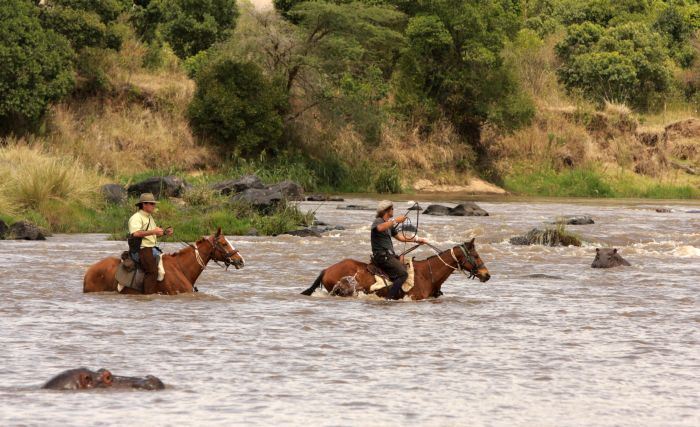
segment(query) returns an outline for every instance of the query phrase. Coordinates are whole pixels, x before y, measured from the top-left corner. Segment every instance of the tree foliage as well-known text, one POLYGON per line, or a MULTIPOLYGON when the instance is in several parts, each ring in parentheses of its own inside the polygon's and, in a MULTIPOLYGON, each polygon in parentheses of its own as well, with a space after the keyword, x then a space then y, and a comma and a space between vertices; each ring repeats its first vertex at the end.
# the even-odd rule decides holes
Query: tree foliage
POLYGON ((37 8, 28 0, 5 0, 0 5, 0 71, 0 115, 1 131, 8 131, 17 126, 34 122, 42 116, 50 103, 61 98, 71 90, 74 80, 71 64, 74 54, 67 40, 53 31, 42 28, 37 8))
POLYGON ((150 11, 154 14, 150 19, 161 19, 157 12, 162 10, 162 30, 165 38, 179 57, 184 59, 210 47, 213 43, 227 39, 234 27, 238 12, 236 0, 161 0, 163 6, 159 9, 155 7, 150 11))
POLYGON ((586 97, 602 104, 604 100, 628 103, 637 108, 646 110, 658 105, 657 101, 665 96, 672 83, 672 76, 668 67, 669 57, 662 37, 647 26, 631 23, 605 29, 598 25, 589 22, 569 27, 566 38, 557 46, 557 53, 564 62, 558 73, 561 80, 570 92, 578 90, 586 97))
POLYGON ((196 133, 225 147, 233 153, 249 155, 258 153, 264 150, 274 150, 278 148, 283 130, 282 114, 287 110, 287 98, 280 86, 266 79, 257 65, 222 58, 209 63, 197 73, 196 81, 197 87, 194 98, 189 108, 190 122, 196 133))
POLYGON ((78 51, 86 47, 110 48, 119 49, 121 45, 123 31, 117 21, 118 16, 125 10, 125 3, 121 0, 53 0, 41 7, 41 14, 43 26, 51 29, 67 38, 71 43, 74 50, 78 51))
POLYGON ((422 8, 421 13, 411 19, 406 30, 408 45, 402 53, 395 79, 397 105, 400 110, 409 113, 423 115, 432 122, 440 115, 446 115, 465 138, 477 144, 481 125, 489 120, 506 127, 516 127, 532 118, 533 110, 531 103, 521 92, 513 75, 504 64, 500 54, 505 41, 517 32, 517 17, 508 2, 435 0, 417 2, 422 8))

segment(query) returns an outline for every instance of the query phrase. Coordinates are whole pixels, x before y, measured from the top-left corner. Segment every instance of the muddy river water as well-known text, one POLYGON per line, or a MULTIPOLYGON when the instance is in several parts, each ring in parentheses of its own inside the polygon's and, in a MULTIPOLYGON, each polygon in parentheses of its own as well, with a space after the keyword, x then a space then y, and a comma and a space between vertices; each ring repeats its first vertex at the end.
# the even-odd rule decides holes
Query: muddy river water
MULTIPOLYGON (((245 269, 224 271, 213 264, 201 275, 198 294, 172 297, 82 293, 82 277, 88 264, 122 250, 126 243, 110 241, 103 235, 57 235, 44 242, 0 241, 0 425, 245 426, 303 425, 308 426, 700 426, 700 311, 700 213, 687 213, 700 207, 692 202, 640 202, 479 200, 489 217, 420 217, 420 235, 445 248, 475 236, 477 248, 493 277, 486 284, 455 274, 444 284, 442 298, 418 302, 299 295, 325 266, 347 256, 366 260, 372 211, 337 210, 337 204, 376 205, 367 198, 343 202, 303 203, 304 209, 315 209, 319 220, 345 226, 345 230, 326 233, 323 238, 277 237, 229 237, 247 258, 245 269), (163 392, 60 392, 39 390, 42 383, 60 371, 79 366, 108 368, 120 375, 158 375, 168 386, 163 392), (511 246, 507 239, 562 214, 591 214, 596 224, 570 227, 588 242, 582 247, 511 246), (590 269, 597 246, 616 246, 633 266, 613 269, 590 269), (660 206, 671 208, 672 213, 656 213, 660 206)), ((178 243, 163 243, 166 252, 179 249, 178 243)), ((418 259, 431 254, 426 248, 418 250, 418 259)))

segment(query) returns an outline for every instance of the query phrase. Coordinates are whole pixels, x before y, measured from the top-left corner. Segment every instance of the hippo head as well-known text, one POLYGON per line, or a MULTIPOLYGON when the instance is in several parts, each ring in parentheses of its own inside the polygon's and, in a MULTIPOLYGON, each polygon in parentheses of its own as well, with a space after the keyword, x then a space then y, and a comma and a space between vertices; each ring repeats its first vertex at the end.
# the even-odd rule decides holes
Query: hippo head
POLYGON ((103 369, 96 372, 84 367, 65 371, 57 375, 47 382, 43 387, 45 389, 68 390, 72 390, 89 389, 108 386, 111 384, 111 373, 103 369))
POLYGON ((617 248, 596 248, 596 255, 591 267, 596 268, 609 268, 619 266, 630 266, 630 263, 623 258, 618 252, 617 248))

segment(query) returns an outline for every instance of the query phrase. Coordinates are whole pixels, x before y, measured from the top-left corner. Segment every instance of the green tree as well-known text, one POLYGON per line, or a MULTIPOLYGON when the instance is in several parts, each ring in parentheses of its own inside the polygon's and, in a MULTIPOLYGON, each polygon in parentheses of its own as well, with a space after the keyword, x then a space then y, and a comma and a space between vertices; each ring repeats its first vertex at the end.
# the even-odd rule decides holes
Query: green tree
POLYGON ((0 72, 0 131, 5 132, 12 131, 37 121, 45 112, 50 103, 60 99, 70 91, 74 83, 74 79, 71 64, 74 54, 67 40, 53 31, 42 28, 37 7, 28 0, 4 0, 0 5, 0 72))
POLYGON ((175 52, 180 58, 184 59, 210 47, 214 43, 225 39, 232 33, 238 13, 236 0, 163 0, 162 10, 164 14, 163 19, 162 29, 165 40, 169 42, 175 52))
POLYGON ((534 113, 532 103, 522 93, 513 74, 505 66, 500 54, 506 40, 515 36, 518 26, 517 10, 507 1, 499 2, 480 0, 463 1, 449 0, 419 1, 425 11, 410 20, 406 32, 408 43, 402 54, 394 81, 396 105, 403 113, 424 115, 429 123, 441 115, 448 117, 465 139, 477 145, 480 139, 480 128, 487 121, 493 121, 505 128, 513 128, 529 121, 534 113))
POLYGON ((602 104, 606 100, 629 103, 633 107, 643 110, 648 110, 659 106, 658 101, 666 96, 672 84, 672 75, 668 66, 669 56, 662 36, 645 25, 630 23, 604 29, 594 24, 586 23, 570 27, 567 36, 557 47, 557 52, 563 63, 557 74, 569 92, 579 91, 587 98, 602 104))
POLYGON ((190 123, 197 134, 223 146, 237 154, 249 155, 258 153, 264 150, 274 151, 280 148, 280 140, 283 130, 282 114, 287 110, 287 97, 280 84, 275 84, 264 77, 259 67, 251 63, 243 63, 228 59, 219 59, 210 63, 196 74, 197 89, 189 109, 190 123))
POLYGON ((51 29, 67 38, 71 43, 74 50, 79 51, 86 47, 108 48, 119 49, 121 45, 123 29, 120 28, 121 24, 116 21, 118 17, 125 9, 125 2, 121 0, 53 0, 46 5, 41 7, 41 14, 43 26, 51 29))

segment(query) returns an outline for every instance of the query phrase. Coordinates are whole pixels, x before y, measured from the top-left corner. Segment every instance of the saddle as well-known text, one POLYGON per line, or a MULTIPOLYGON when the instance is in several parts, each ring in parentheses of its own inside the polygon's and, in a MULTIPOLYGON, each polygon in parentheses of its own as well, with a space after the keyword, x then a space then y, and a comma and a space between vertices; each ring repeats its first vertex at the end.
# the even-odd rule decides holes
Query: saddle
POLYGON ((141 269, 139 264, 133 259, 128 251, 124 251, 121 255, 121 262, 117 269, 116 274, 117 288, 119 293, 125 287, 131 288, 143 293, 144 289, 143 283, 145 275, 144 271, 141 269))
MULTIPOLYGON (((370 259, 370 261, 367 266, 367 270, 375 279, 375 283, 370 286, 370 291, 375 292, 381 289, 392 286, 392 283, 387 273, 385 272, 370 259)), ((413 258, 405 259, 403 263, 407 269, 408 277, 402 286, 403 292, 408 292, 414 287, 414 277, 413 258)))

